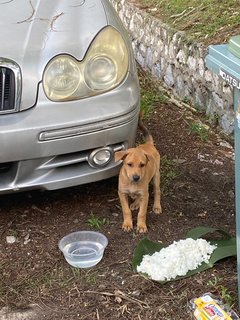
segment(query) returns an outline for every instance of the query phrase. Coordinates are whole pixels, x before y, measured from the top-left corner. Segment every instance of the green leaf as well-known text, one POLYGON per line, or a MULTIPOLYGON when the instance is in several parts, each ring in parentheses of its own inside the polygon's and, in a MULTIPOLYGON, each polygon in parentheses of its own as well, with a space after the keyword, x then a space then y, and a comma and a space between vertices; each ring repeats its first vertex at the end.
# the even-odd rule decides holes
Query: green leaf
MULTIPOLYGON (((217 247, 214 251, 210 258, 208 263, 202 263, 197 269, 189 271, 185 276, 177 277, 170 281, 174 281, 192 276, 193 275, 211 268, 215 265, 218 261, 231 256, 236 256, 237 252, 236 245, 236 238, 231 236, 225 231, 220 229, 207 227, 198 227, 191 230, 186 234, 186 238, 190 238, 197 239, 206 235, 210 232, 210 234, 216 232, 220 233, 224 238, 219 240, 220 239, 214 240, 215 239, 207 240, 213 245, 217 245, 217 247)), ((134 270, 136 270, 138 265, 140 265, 144 255, 151 255, 155 252, 160 250, 166 246, 159 243, 152 242, 146 238, 141 240, 135 249, 134 252, 132 264, 134 270)), ((158 281, 161 283, 166 283, 166 281, 162 282, 158 281)), ((144 274, 145 277, 149 277, 148 276, 144 274)))
POLYGON ((150 255, 157 251, 159 251, 165 246, 159 243, 155 243, 151 241, 146 238, 145 238, 141 240, 138 245, 135 249, 134 252, 134 256, 132 264, 133 268, 136 269, 137 267, 141 262, 144 255, 150 255))
POLYGON ((218 232, 223 235, 226 239, 230 239, 231 237, 227 232, 221 229, 216 228, 206 227, 201 226, 190 230, 186 235, 186 238, 191 238, 196 240, 197 239, 203 236, 204 236, 209 233, 218 232))
POLYGON ((233 238, 220 240, 210 240, 211 245, 212 244, 216 244, 217 246, 217 247, 212 254, 209 262, 212 264, 214 264, 218 261, 225 258, 232 256, 236 256, 237 254, 236 243, 236 239, 234 236, 233 238))

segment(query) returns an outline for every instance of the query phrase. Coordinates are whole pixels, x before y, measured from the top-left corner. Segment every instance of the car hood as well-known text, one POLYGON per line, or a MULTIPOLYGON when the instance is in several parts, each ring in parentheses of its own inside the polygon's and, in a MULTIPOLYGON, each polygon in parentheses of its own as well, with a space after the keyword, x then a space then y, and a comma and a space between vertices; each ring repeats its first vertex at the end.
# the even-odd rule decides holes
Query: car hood
POLYGON ((107 17, 103 6, 101 0, 47 0, 0 0, 0 58, 7 58, 13 60, 20 66, 23 80, 22 87, 22 96, 21 109, 27 108, 35 103, 37 87, 42 78, 43 71, 48 61, 53 57, 61 53, 71 54, 78 59, 82 60, 91 42, 95 36, 107 23, 107 17))

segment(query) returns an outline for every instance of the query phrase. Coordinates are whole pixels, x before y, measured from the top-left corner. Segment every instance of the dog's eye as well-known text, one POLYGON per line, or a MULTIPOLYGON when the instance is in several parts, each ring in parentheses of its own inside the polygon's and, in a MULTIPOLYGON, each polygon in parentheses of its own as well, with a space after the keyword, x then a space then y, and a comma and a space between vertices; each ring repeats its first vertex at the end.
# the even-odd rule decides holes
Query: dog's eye
POLYGON ((127 163, 128 166, 131 167, 134 165, 131 163, 127 163))
POLYGON ((146 165, 144 163, 140 163, 140 168, 142 168, 146 165))

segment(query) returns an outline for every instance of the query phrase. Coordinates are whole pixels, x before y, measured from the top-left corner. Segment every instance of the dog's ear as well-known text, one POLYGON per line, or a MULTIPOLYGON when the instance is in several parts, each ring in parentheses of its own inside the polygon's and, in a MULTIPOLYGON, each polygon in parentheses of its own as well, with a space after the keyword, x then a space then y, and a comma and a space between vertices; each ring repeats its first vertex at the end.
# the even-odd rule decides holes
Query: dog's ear
POLYGON ((124 159, 127 155, 128 154, 127 150, 123 150, 125 151, 121 151, 115 152, 114 156, 115 158, 115 162, 122 160, 124 160, 124 159))
POLYGON ((144 153, 148 161, 154 161, 154 157, 150 154, 145 152, 144 153))

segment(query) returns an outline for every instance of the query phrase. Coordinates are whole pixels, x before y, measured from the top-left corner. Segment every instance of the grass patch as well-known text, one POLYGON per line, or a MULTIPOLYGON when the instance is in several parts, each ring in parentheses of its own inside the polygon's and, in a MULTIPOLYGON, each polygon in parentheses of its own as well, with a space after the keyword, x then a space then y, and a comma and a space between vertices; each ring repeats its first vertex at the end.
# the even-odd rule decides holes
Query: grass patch
POLYGON ((199 39, 204 42, 209 39, 214 40, 214 37, 217 37, 224 32, 228 38, 229 33, 233 33, 235 34, 239 33, 240 29, 239 0, 225 0, 221 1, 217 0, 204 0, 200 1, 196 0, 181 0, 183 1, 175 0, 140 0, 140 3, 156 9, 155 14, 164 22, 179 30, 185 31, 191 34, 195 39, 199 39))
POLYGON ((196 134, 201 140, 205 142, 208 141, 209 137, 209 135, 208 131, 203 125, 195 123, 192 123, 189 128, 190 133, 196 134))
POLYGON ((65 288, 72 288, 77 285, 85 284, 92 285, 97 284, 99 277, 99 273, 97 270, 89 269, 84 270, 84 269, 69 267, 64 268, 60 267, 51 269, 46 267, 38 272, 31 274, 27 277, 21 277, 13 282, 5 284, 4 282, 0 283, 0 300, 5 301, 6 298, 9 301, 13 301, 21 299, 30 300, 39 299, 39 291, 45 295, 49 295, 56 290, 62 290, 65 288))
POLYGON ((141 91, 140 90, 141 96, 141 109, 144 113, 144 118, 148 118, 153 110, 155 105, 158 103, 163 103, 167 101, 169 99, 163 94, 162 94, 156 83, 153 80, 150 74, 148 74, 139 67, 138 70, 139 79, 141 91))
POLYGON ((155 92, 150 89, 144 89, 144 87, 141 91, 141 110, 145 111, 144 112, 145 117, 148 117, 153 110, 153 107, 156 103, 165 101, 164 100, 164 97, 159 94, 160 93, 155 92))
POLYGON ((171 160, 170 160, 166 158, 168 157, 164 156, 162 157, 161 158, 161 167, 162 171, 161 174, 161 190, 162 194, 167 195, 171 194, 170 193, 170 186, 172 182, 178 175, 176 167, 176 164, 171 160))

